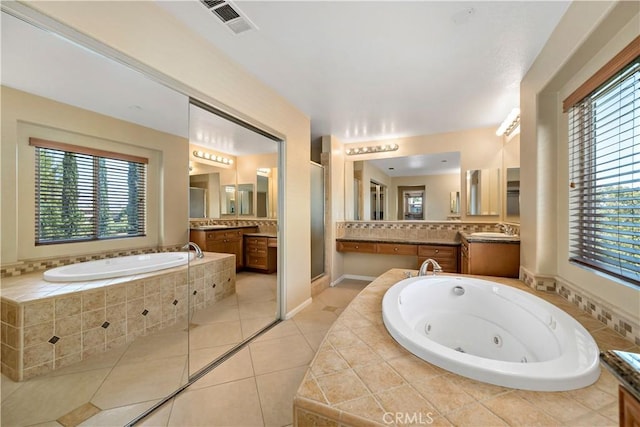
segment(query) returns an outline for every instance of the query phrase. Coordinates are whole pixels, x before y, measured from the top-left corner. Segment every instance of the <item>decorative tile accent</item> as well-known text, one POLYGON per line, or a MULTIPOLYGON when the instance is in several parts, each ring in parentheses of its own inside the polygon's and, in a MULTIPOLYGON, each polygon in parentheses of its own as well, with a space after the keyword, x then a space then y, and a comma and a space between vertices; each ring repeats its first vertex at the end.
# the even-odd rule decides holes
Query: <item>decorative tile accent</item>
MULTIPOLYGON (((174 325, 180 321, 186 321, 188 304, 178 302, 190 299, 188 283, 184 267, 136 276, 82 283, 57 285, 44 281, 40 273, 14 278, 3 279, 3 292, 0 298, 0 324, 1 338, 0 371, 15 381, 21 381, 80 361, 89 356, 133 341, 136 337, 174 325), (40 295, 43 288, 49 288, 49 294, 23 299, 22 295, 40 295)), ((195 266, 203 277, 193 283, 201 287, 194 301, 194 309, 202 308, 235 293, 235 258, 229 254, 195 261, 195 266), (205 280, 209 283, 214 281, 220 285, 215 288, 204 287, 205 280)))

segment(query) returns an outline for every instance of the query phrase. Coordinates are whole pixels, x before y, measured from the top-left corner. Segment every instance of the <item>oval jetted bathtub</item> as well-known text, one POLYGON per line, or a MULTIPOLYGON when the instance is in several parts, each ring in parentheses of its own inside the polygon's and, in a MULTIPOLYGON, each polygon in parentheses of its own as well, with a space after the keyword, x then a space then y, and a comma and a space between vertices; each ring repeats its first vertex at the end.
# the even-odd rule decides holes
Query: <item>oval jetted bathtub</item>
POLYGON ((508 387, 539 391, 563 391, 585 387, 595 382, 600 375, 597 345, 589 333, 574 319, 559 308, 527 292, 486 280, 456 276, 422 276, 403 280, 390 288, 385 294, 382 307, 384 324, 393 338, 409 351, 426 361, 449 371, 480 381, 508 387))
POLYGON ((165 252, 163 253, 157 253, 127 256, 85 262, 54 268, 44 272, 44 279, 51 282, 73 282, 113 278, 151 272, 179 266, 186 265, 188 260, 193 258, 193 254, 185 252, 165 252))

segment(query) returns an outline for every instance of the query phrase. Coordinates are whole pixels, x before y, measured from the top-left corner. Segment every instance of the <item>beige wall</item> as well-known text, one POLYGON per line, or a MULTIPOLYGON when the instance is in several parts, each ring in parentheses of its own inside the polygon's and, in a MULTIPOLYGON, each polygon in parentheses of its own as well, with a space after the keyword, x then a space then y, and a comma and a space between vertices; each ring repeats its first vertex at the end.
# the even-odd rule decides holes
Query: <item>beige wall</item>
POLYGON ((187 151, 188 143, 186 139, 122 121, 2 86, 2 263, 6 264, 23 260, 153 246, 172 246, 186 243, 188 207, 186 188, 188 184, 187 165, 187 151), (34 137, 140 156, 149 158, 148 171, 148 189, 147 236, 143 237, 68 244, 35 246, 34 242, 35 202, 35 159, 34 148, 29 145, 29 137, 34 137))
MULTIPOLYGON (((310 221, 309 190, 310 124, 308 118, 283 98, 244 70, 205 40, 193 32, 153 2, 44 2, 28 2, 33 8, 88 36, 151 69, 163 78, 171 78, 181 90, 283 139, 284 163, 281 173, 284 181, 284 193, 281 198, 285 214, 280 220, 281 239, 279 244, 283 254, 280 269, 285 293, 284 310, 290 311, 310 298, 310 221), (216 78, 211 78, 214 69, 216 78)), ((182 186, 186 192, 187 183, 182 186)))
POLYGON ((640 3, 634 2, 574 2, 570 7, 522 82, 521 89, 521 154, 523 161, 521 167, 521 227, 522 249, 521 264, 534 274, 552 276, 569 283, 586 294, 592 296, 621 311, 634 321, 639 322, 640 292, 636 289, 568 263, 568 185, 567 116, 561 112, 561 101, 638 35, 640 3))

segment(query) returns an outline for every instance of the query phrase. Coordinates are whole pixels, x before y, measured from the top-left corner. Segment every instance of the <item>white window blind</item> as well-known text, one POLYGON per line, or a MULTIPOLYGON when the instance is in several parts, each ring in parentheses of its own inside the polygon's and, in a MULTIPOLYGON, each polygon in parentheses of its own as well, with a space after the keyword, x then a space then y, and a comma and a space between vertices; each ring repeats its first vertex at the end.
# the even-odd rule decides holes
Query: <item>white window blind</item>
POLYGON ((31 144, 36 146, 35 197, 35 240, 37 245, 115 238, 145 236, 146 204, 146 159, 137 158, 46 141, 32 139, 31 144))
POLYGON ((640 57, 636 57, 618 73, 569 109, 570 237, 570 260, 628 281, 640 286, 640 57))

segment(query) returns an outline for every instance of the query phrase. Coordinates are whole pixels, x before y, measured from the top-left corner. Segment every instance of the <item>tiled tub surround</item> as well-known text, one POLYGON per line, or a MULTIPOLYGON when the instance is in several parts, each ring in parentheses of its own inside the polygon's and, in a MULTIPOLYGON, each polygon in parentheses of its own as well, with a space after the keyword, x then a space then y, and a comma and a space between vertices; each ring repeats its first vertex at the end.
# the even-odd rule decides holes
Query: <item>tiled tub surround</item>
MULTIPOLYGON (((382 322, 381 301, 387 289, 405 277, 405 270, 393 269, 379 277, 362 291, 343 312, 330 329, 319 348, 294 398, 294 425, 358 426, 415 424, 492 426, 507 425, 581 425, 617 425, 617 380, 605 369, 596 383, 586 388, 564 392, 535 392, 512 389, 482 383, 445 371, 414 356, 395 342, 387 332, 382 322)), ((639 348, 555 293, 537 292, 515 279, 492 278, 492 280, 530 292, 558 306, 578 320, 592 335, 602 350, 621 349, 638 352, 639 348)))
POLYGON ((212 253, 205 253, 205 258, 191 261, 188 280, 185 266, 132 276, 75 283, 52 283, 44 281, 40 272, 2 280, 1 313, 1 372, 15 381, 21 381, 80 361, 87 357, 127 343, 142 335, 169 327, 187 318, 189 300, 192 310, 198 310, 235 292, 235 261, 233 255, 212 253))

